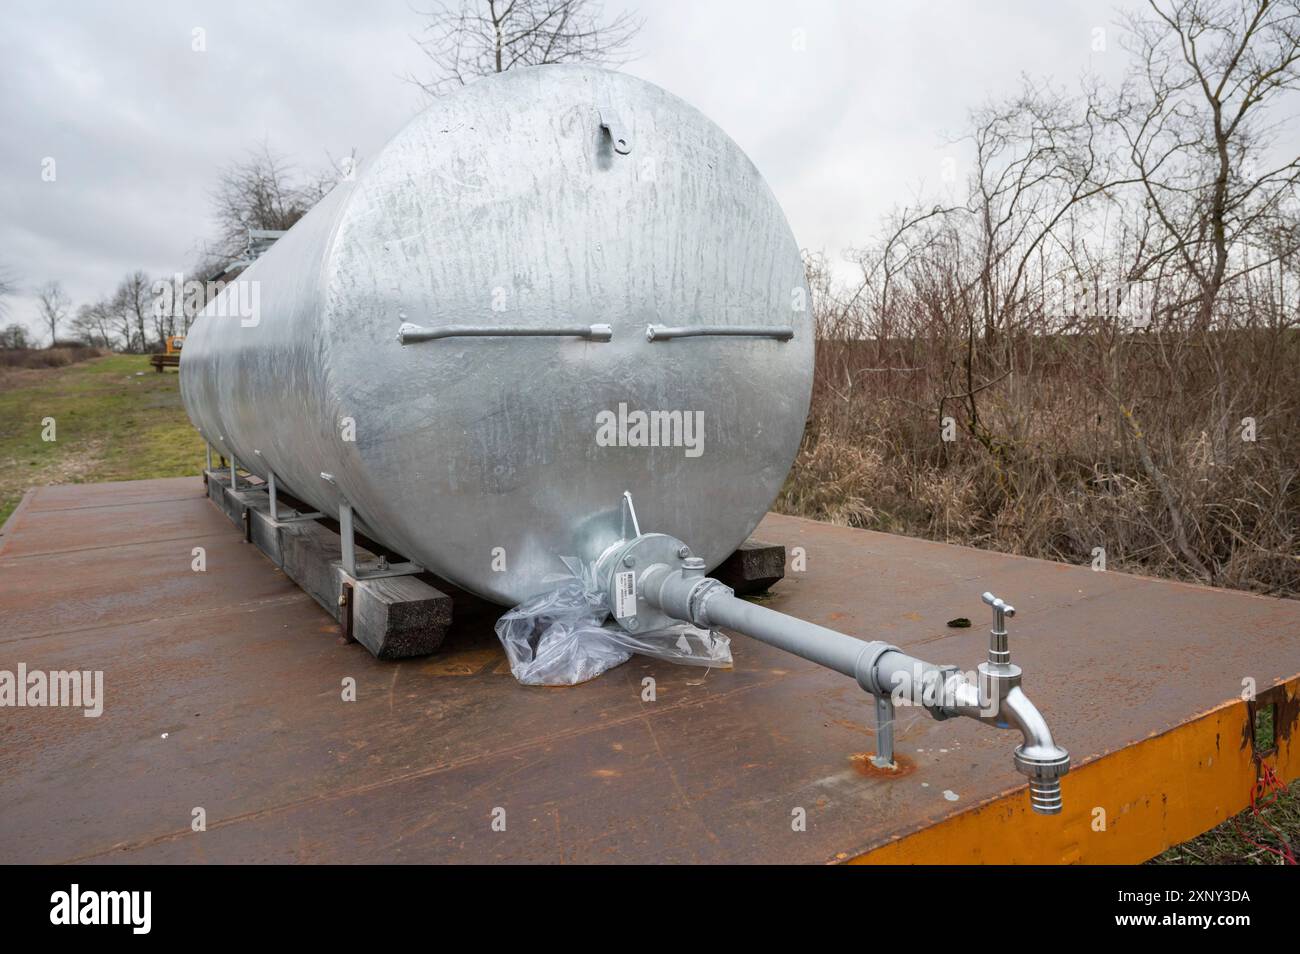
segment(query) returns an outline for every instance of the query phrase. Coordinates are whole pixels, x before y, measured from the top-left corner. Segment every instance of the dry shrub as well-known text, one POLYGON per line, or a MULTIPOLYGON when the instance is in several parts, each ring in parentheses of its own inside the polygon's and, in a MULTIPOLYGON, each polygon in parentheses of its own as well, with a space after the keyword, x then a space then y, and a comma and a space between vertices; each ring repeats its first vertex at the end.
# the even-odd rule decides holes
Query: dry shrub
POLYGON ((800 453, 786 481, 777 504, 778 509, 841 525, 860 527, 873 525, 876 514, 861 495, 877 482, 882 458, 871 450, 831 437, 821 437, 810 431, 805 437, 800 453))
POLYGON ((1150 342, 1127 343, 1119 349, 1092 336, 1026 338, 1010 350, 1010 373, 985 368, 980 378, 1001 380, 975 396, 975 426, 967 407, 947 400, 944 413, 957 421, 955 441, 942 441, 939 402, 951 392, 946 339, 821 341, 809 432, 776 507, 815 519, 1086 565, 1103 546, 1107 568, 1198 581, 1280 595, 1300 595, 1300 334, 1265 340, 1243 332, 1197 343, 1194 336, 1165 335, 1163 360, 1150 342), (1096 383, 1102 380, 1121 380, 1127 419, 1096 383), (1176 544, 1167 492, 1180 517, 1194 562, 1176 544), (1135 421, 1155 469, 1145 467, 1130 420, 1135 421), (1243 440, 1240 421, 1255 417, 1256 441, 1243 440), (844 370, 889 368, 914 370, 846 374, 844 370))
POLYGON ((0 349, 0 367, 35 369, 62 367, 106 354, 102 349, 79 344, 61 344, 55 347, 38 349, 0 349))

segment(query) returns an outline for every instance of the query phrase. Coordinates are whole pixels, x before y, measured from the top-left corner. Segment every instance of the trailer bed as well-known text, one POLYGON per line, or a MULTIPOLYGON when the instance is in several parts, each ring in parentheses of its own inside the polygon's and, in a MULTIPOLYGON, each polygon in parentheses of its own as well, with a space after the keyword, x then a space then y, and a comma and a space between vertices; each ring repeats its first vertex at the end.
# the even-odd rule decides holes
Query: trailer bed
POLYGON ((637 658, 580 687, 523 688, 511 677, 491 626, 498 609, 459 603, 443 653, 389 663, 342 639, 336 623, 241 536, 211 503, 198 477, 42 488, 29 492, 0 537, 0 670, 103 670, 106 702, 98 719, 71 708, 0 708, 0 862, 572 862, 1140 861, 1246 807, 1258 759, 1288 779, 1300 774, 1300 747, 1292 738, 1300 712, 1300 604, 768 515, 757 535, 806 554, 806 568, 777 583, 765 605, 865 638, 882 638, 930 661, 971 669, 985 657, 988 627, 980 593, 989 589, 1017 606, 1010 646, 1027 689, 1074 760, 1060 817, 1034 816, 1010 755, 1019 737, 958 719, 937 723, 922 711, 899 709, 900 772, 883 776, 862 757, 873 749, 873 705, 853 681, 739 635, 734 640, 735 669, 706 671, 637 658), (1276 751, 1256 751, 1251 720, 1267 705, 1276 717, 1276 751), (204 548, 206 572, 192 569, 195 547, 204 548), (1245 679, 1257 686, 1257 700, 1242 700, 1245 679), (964 615, 974 627, 951 629, 946 621, 964 615), (356 701, 341 698, 348 679, 355 680, 356 701))

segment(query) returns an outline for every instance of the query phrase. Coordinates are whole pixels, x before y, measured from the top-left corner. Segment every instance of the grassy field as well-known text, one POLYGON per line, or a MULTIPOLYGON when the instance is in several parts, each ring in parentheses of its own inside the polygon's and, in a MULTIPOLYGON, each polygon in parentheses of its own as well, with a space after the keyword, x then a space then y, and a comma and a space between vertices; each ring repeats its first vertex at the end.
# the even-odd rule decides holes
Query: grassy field
MULTIPOLYGON (((59 483, 138 479, 198 474, 203 464, 203 443, 183 412, 176 372, 155 373, 144 355, 111 355, 60 368, 8 370, 0 374, 0 523, 7 517, 29 486, 59 483), (54 417, 56 441, 42 441, 43 418, 54 417)), ((1190 842, 1170 849, 1153 862, 1158 863, 1277 863, 1278 857, 1244 839, 1243 834, 1258 843, 1277 846, 1277 835, 1247 813, 1190 842)), ((1300 786, 1298 782, 1277 802, 1264 809, 1264 819, 1295 843, 1300 832, 1300 786)))
POLYGON ((176 372, 157 373, 144 355, 110 355, 59 368, 5 370, 0 377, 0 523, 8 516, 29 486, 136 479, 198 474, 203 466, 203 443, 182 409, 176 372), (44 419, 54 418, 54 441, 43 440, 44 419))

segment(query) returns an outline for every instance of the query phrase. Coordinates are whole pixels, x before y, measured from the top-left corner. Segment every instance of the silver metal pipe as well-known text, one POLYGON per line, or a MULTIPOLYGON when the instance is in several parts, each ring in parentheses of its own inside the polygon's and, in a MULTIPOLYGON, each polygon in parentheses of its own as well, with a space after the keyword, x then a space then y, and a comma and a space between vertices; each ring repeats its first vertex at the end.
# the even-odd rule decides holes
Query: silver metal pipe
POLYGON ((700 326, 678 327, 651 324, 647 326, 646 335, 648 341, 667 340, 677 338, 712 336, 727 337, 764 337, 784 341, 792 340, 794 333, 794 328, 786 326, 772 327, 704 325, 700 326))
MULTIPOLYGON (((1058 814, 1062 807, 1060 778, 1069 771, 1069 753, 1055 743, 1044 717, 1020 687, 1020 669, 1006 662, 980 664, 980 685, 970 683, 953 668, 936 666, 880 641, 865 641, 740 600, 727 588, 705 577, 705 586, 697 582, 693 588, 698 607, 697 625, 716 624, 740 632, 854 678, 862 688, 877 697, 878 750, 876 758, 893 763, 892 711, 887 719, 880 709, 882 701, 891 709, 900 701, 924 708, 935 717, 966 716, 999 728, 1013 728, 1021 731, 1022 743, 1012 755, 1016 770, 1028 777, 1031 809, 1040 814, 1058 814)), ((1005 629, 996 625, 992 636, 1001 648, 991 649, 989 655, 1009 660, 1005 629)), ((662 582, 658 592, 672 594, 671 578, 662 582)))
POLYGON ((871 669, 883 653, 895 649, 888 644, 878 641, 869 642, 750 603, 736 597, 724 587, 705 599, 700 625, 717 625, 737 631, 858 680, 869 691, 875 691, 872 686, 879 688, 871 675, 871 669))
MULTIPOLYGON (((961 715, 998 728, 1013 728, 1021 731, 1022 743, 1014 752, 1014 767, 1029 779, 1031 809, 1043 815, 1061 812, 1061 777, 1069 771, 1069 753, 1054 742, 1044 717, 1020 688, 1021 669, 1011 664, 1004 619, 1015 610, 988 593, 985 598, 995 611, 988 661, 978 666, 978 683, 973 683, 952 666, 937 666, 881 641, 866 641, 738 599, 730 588, 704 575, 704 561, 688 555, 690 549, 663 535, 647 534, 608 551, 611 564, 621 567, 638 567, 637 555, 678 553, 676 566, 658 560, 640 572, 634 589, 649 612, 703 626, 723 626, 851 677, 877 700, 878 750, 873 761, 879 766, 893 763, 893 708, 899 704, 920 706, 938 720, 961 715)), ((626 629, 642 628, 635 612, 629 617, 615 617, 626 629)))
POLYGON ((637 587, 650 606, 674 619, 688 620, 698 626, 719 626, 731 629, 855 679, 863 689, 875 695, 889 697, 901 688, 901 697, 910 702, 922 699, 921 688, 902 685, 903 676, 912 681, 915 673, 938 672, 939 668, 901 652, 896 646, 882 641, 867 641, 736 598, 733 591, 716 580, 703 576, 703 563, 697 558, 686 558, 686 568, 678 571, 664 564, 649 567, 642 575, 637 587))
POLYGON ((895 736, 894 728, 895 716, 895 707, 888 697, 876 696, 876 751, 872 758, 872 762, 877 768, 892 769, 896 767, 894 758, 895 736))
POLYGON ((610 341, 612 337, 612 326, 608 324, 579 325, 551 327, 457 325, 448 325, 431 328, 404 322, 399 328, 397 338, 402 345, 456 337, 576 337, 596 341, 610 341))

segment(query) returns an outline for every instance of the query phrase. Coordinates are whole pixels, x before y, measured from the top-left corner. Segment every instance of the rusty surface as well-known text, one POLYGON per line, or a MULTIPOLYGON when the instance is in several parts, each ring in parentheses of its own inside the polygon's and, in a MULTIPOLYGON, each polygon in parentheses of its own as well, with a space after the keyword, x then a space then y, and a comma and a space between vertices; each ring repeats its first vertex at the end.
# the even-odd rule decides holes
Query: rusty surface
MULTIPOLYGON (((48 488, 33 493, 0 538, 0 668, 104 670, 106 698, 103 717, 90 720, 74 709, 0 709, 0 861, 649 861, 824 862, 852 856, 1023 785, 1011 766, 1012 734, 899 709, 896 744, 912 770, 893 778, 864 774, 853 756, 873 750, 873 704, 851 681, 742 637, 734 639, 735 669, 709 672, 637 658, 580 688, 525 689, 512 680, 490 626, 495 611, 459 602, 445 653, 391 664, 340 640, 340 629, 208 503, 199 478, 171 480, 48 488), (207 573, 190 569, 195 546, 206 548, 207 573), (207 832, 190 830, 196 807, 206 811, 207 832), (656 679, 657 702, 642 701, 646 676, 656 679), (340 698, 346 677, 356 680, 356 702, 340 698), (792 811, 806 811, 806 831, 793 830, 792 811), (505 809, 506 831, 493 830, 497 808, 505 809)), ((934 662, 973 668, 987 648, 980 592, 990 589, 1018 606, 1010 641, 1028 690, 1079 763, 1122 748, 1240 696, 1245 677, 1264 689, 1300 670, 1300 604, 769 516, 760 537, 807 551, 807 569, 778 583, 764 604, 860 636, 887 639, 934 662), (970 630, 949 630, 945 621, 964 614, 977 622, 970 630)))

